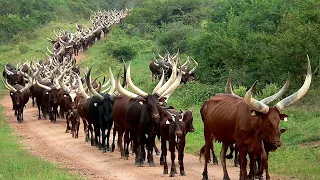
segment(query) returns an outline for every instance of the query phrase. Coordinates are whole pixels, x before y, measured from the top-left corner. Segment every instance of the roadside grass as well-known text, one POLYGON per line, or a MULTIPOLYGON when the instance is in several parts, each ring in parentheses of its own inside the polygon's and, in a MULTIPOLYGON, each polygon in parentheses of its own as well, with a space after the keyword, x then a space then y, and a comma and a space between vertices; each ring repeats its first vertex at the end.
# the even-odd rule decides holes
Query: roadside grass
MULTIPOLYGON (((288 129, 282 136, 283 146, 274 152, 270 153, 269 167, 272 174, 285 175, 289 177, 303 179, 319 179, 320 175, 320 154, 319 147, 314 145, 320 143, 320 126, 319 122, 320 110, 319 91, 312 85, 306 96, 300 101, 283 112, 289 115, 289 121, 281 123, 280 127, 288 129)), ((82 68, 93 66, 92 78, 99 76, 101 81, 104 76, 109 77, 108 69, 110 66, 116 79, 118 73, 123 74, 122 68, 123 64, 117 59, 112 57, 112 51, 107 48, 119 49, 124 48, 123 44, 130 46, 135 55, 132 58, 131 76, 135 85, 146 92, 150 94, 158 82, 151 82, 151 74, 149 68, 149 64, 153 56, 153 52, 157 52, 157 49, 162 50, 154 42, 136 37, 132 37, 125 34, 115 26, 106 38, 96 43, 85 52, 86 58, 81 64, 82 68)), ((224 92, 224 87, 213 85, 202 84, 198 82, 190 82, 179 87, 170 98, 169 103, 177 109, 192 109, 194 118, 193 123, 196 131, 187 135, 186 152, 198 155, 200 148, 204 145, 203 130, 203 125, 199 111, 203 102, 212 96, 217 93, 224 92)), ((27 45, 30 49, 23 54, 15 48, 0 47, 1 54, 5 53, 4 62, 0 62, 1 66, 5 62, 11 62, 10 57, 14 58, 14 62, 23 61, 27 60, 31 57, 45 58, 46 46, 51 46, 44 38, 46 35, 53 38, 52 30, 61 28, 74 30, 74 24, 69 24, 51 23, 42 29, 34 31, 41 34, 36 39, 28 41, 22 41, 11 46, 16 47, 27 45), (13 57, 17 53, 18 57, 13 57), (2 52, 4 48, 6 52, 2 52)), ((246 92, 246 87, 233 87, 236 94, 242 95, 246 92)), ((221 144, 215 143, 216 156, 220 154, 221 144)), ((258 98, 267 96, 267 93, 257 92, 258 98)), ((313 82, 316 82, 315 77, 313 82)))
POLYGON ((40 158, 35 157, 25 150, 25 148, 18 142, 20 138, 12 134, 12 130, 10 127, 3 114, 3 108, 1 105, 0 110, 0 171, 0 179, 32 179, 36 180, 51 179, 84 179, 86 178, 76 175, 70 174, 67 169, 58 166, 48 162, 40 158))

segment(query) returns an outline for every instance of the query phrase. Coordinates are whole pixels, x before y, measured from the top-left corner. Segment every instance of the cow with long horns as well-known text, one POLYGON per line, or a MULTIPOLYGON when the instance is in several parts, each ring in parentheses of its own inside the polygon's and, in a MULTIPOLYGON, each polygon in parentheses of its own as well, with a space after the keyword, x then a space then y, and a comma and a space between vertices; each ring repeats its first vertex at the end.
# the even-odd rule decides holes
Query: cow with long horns
POLYGON ((33 81, 29 75, 28 77, 29 81, 27 85, 26 86, 18 85, 20 84, 13 85, 13 86, 8 83, 7 80, 3 81, 4 84, 7 89, 10 90, 10 94, 12 99, 13 104, 13 108, 15 111, 17 115, 17 121, 19 122, 23 122, 23 110, 25 106, 29 100, 30 92, 29 88, 32 86, 33 82, 33 81))
MULTIPOLYGON (((239 151, 240 163, 240 179, 243 180, 248 178, 246 168, 247 162, 246 155, 249 154, 251 162, 256 162, 257 157, 261 158, 261 165, 255 175, 261 176, 267 164, 267 154, 266 154, 263 141, 265 141, 271 145, 273 150, 274 150, 281 146, 279 125, 280 121, 284 119, 286 115, 279 113, 284 109, 304 96, 307 92, 311 83, 311 68, 309 58, 308 59, 308 72, 303 86, 295 93, 283 99, 274 106, 270 107, 261 101, 255 100, 252 96, 256 83, 248 90, 244 98, 230 94, 218 94, 206 101, 204 103, 200 111, 203 122, 204 122, 205 149, 205 162, 207 162, 209 158, 209 149, 212 145, 213 138, 218 141, 222 142, 222 151, 221 156, 224 173, 224 179, 230 179, 226 169, 225 157, 227 148, 231 144, 236 143, 239 151)), ((208 179, 207 168, 207 163, 204 163, 203 179, 208 179)))
MULTIPOLYGON (((155 130, 158 128, 159 124, 161 108, 159 105, 159 99, 173 92, 177 88, 181 81, 182 73, 179 73, 178 78, 177 75, 176 63, 173 63, 173 71, 169 80, 163 85, 164 75, 164 71, 160 81, 154 89, 152 94, 149 94, 143 91, 134 85, 131 79, 130 70, 131 69, 130 64, 127 70, 126 76, 126 80, 129 87, 134 90, 137 94, 128 91, 121 86, 120 83, 119 75, 116 83, 117 91, 121 94, 128 96, 130 99, 127 106, 125 118, 126 119, 125 128, 125 137, 124 139, 125 143, 129 143, 129 133, 133 140, 136 154, 136 163, 139 167, 143 165, 143 158, 145 155, 144 146, 147 145, 148 156, 148 161, 150 166, 154 166, 153 153, 153 149, 155 142, 155 130)), ((125 156, 128 156, 129 152, 127 146, 125 146, 125 156)))

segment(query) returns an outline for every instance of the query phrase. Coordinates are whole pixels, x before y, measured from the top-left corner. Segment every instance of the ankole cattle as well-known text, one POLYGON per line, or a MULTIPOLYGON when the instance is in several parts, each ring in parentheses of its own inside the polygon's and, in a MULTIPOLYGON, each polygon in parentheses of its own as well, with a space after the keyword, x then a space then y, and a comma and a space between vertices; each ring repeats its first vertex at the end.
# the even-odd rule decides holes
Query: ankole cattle
MULTIPOLYGON (((205 101, 200 110, 202 119, 204 124, 205 148, 205 162, 207 162, 209 158, 209 149, 212 145, 212 137, 216 140, 222 142, 222 151, 221 156, 224 173, 224 179, 230 179, 227 173, 226 166, 224 158, 226 154, 227 147, 235 143, 237 144, 239 152, 240 164, 240 179, 244 179, 248 178, 246 168, 247 162, 246 155, 249 154, 249 157, 255 162, 258 155, 261 159, 261 165, 257 173, 258 176, 261 176, 267 164, 267 154, 266 154, 263 141, 267 142, 275 149, 281 146, 279 124, 286 116, 280 113, 281 111, 304 96, 308 90, 311 83, 311 71, 310 62, 308 58, 308 72, 303 86, 295 93, 286 98, 283 99, 274 106, 270 107, 261 101, 255 100, 252 96, 256 83, 248 90, 244 98, 230 94, 218 94, 206 101, 205 101)), ((207 163, 204 163, 203 179, 208 179, 207 168, 207 163)))
POLYGON ((143 157, 145 157, 145 153, 144 149, 145 145, 147 146, 148 156, 147 154, 149 166, 154 166, 153 155, 153 149, 155 142, 155 131, 159 125, 161 109, 159 105, 159 100, 164 96, 173 92, 177 88, 181 81, 182 73, 179 73, 178 78, 177 75, 176 65, 174 62, 173 71, 169 80, 163 85, 164 75, 164 71, 160 81, 154 89, 152 94, 149 94, 143 91, 134 85, 131 79, 130 70, 130 64, 127 70, 126 76, 126 81, 130 88, 138 94, 136 94, 131 92, 123 88, 120 84, 119 74, 118 76, 116 86, 119 93, 124 95, 130 98, 126 109, 125 118, 125 135, 124 140, 126 144, 125 149, 125 156, 127 157, 129 153, 128 149, 129 133, 133 140, 134 148, 136 155, 136 165, 141 166, 143 165, 143 157))
POLYGON ((7 89, 10 90, 10 95, 12 99, 13 107, 14 111, 15 109, 15 113, 17 116, 17 121, 19 122, 23 122, 23 111, 25 106, 29 100, 30 94, 30 90, 28 89, 32 86, 33 82, 32 79, 28 76, 29 81, 27 85, 26 86, 18 85, 20 84, 13 85, 13 86, 8 83, 7 80, 3 81, 4 84, 7 89))

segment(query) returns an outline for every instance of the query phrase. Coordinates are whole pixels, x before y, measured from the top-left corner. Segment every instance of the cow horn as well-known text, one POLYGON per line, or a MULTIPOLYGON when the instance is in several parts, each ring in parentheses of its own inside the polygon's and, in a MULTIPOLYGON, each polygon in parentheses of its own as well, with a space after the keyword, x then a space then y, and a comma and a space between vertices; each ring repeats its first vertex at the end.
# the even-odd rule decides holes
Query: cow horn
POLYGON ((179 53, 179 48, 177 52, 172 58, 172 59, 176 59, 178 57, 179 53))
POLYGON ((86 83, 89 90, 92 94, 102 101, 104 100, 104 97, 95 90, 92 86, 90 80, 90 76, 92 68, 92 66, 91 66, 86 76, 86 83))
POLYGON ((198 64, 192 57, 192 59, 195 63, 195 64, 194 68, 189 71, 189 74, 193 73, 196 69, 196 68, 198 65, 198 64))
POLYGON ((130 76, 131 72, 130 74, 131 68, 131 63, 130 61, 127 71, 127 75, 126 80, 128 85, 134 92, 143 97, 144 97, 148 96, 149 95, 134 85, 131 79, 131 74, 130 76))
POLYGON ((78 81, 79 86, 78 86, 80 93, 85 97, 83 98, 89 99, 90 97, 85 91, 83 87, 82 81, 81 80, 78 74, 76 74, 78 81))
POLYGON ((110 89, 108 93, 110 94, 114 93, 114 92, 116 88, 115 85, 116 87, 115 82, 115 81, 111 68, 109 67, 110 78, 111 80, 111 85, 110 89))
POLYGON ((102 85, 102 88, 106 88, 105 87, 110 84, 110 78, 107 82, 102 85))
POLYGON ((158 51, 158 56, 162 59, 160 60, 164 60, 164 56, 163 58, 159 53, 158 51))
POLYGON ((156 94, 160 97, 163 93, 165 91, 169 88, 176 78, 177 76, 176 74, 177 68, 175 63, 173 63, 172 73, 168 81, 156 91, 156 94))
POLYGON ((261 102, 257 100, 252 97, 253 93, 254 90, 257 83, 257 80, 247 92, 244 97, 244 100, 246 104, 258 111, 264 114, 268 113, 269 111, 269 106, 268 106, 261 102))
POLYGON ((14 74, 14 73, 7 69, 6 64, 5 66, 5 70, 8 75, 10 75, 14 74))
POLYGON ((53 30, 53 31, 57 38, 58 37, 60 36, 57 35, 55 30, 53 30))
POLYGON ((304 84, 302 86, 298 91, 282 100, 275 105, 278 110, 280 111, 297 101, 303 97, 307 92, 310 86, 312 77, 311 68, 309 57, 307 54, 308 64, 308 68, 307 73, 304 84))
POLYGON ((285 84, 283 86, 277 93, 271 96, 265 98, 259 101, 261 102, 268 105, 269 104, 273 101, 281 97, 287 90, 289 86, 289 75, 288 77, 285 84))
POLYGON ((47 50, 48 50, 50 54, 54 54, 48 47, 47 45, 47 50))
POLYGON ((28 79, 28 84, 23 87, 20 91, 21 93, 25 91, 25 90, 30 88, 33 84, 33 79, 31 78, 31 74, 30 70, 28 70, 28 74, 26 74, 26 75, 28 79))
POLYGON ((64 76, 67 71, 66 69, 64 72, 63 70, 63 73, 58 77, 58 81, 62 89, 68 93, 70 93, 71 90, 65 85, 64 80, 64 76))
POLYGON ((187 59, 184 64, 181 65, 181 67, 183 67, 187 65, 189 61, 190 61, 188 56, 187 55, 187 59))
POLYGON ((106 89, 101 91, 101 93, 105 93, 109 90, 110 90, 111 87, 110 87, 106 88, 106 89))
POLYGON ((231 79, 230 72, 227 80, 227 83, 225 89, 226 93, 229 94, 235 95, 234 94, 234 92, 232 90, 231 79))
POLYGON ((139 96, 123 88, 120 83, 120 74, 118 74, 116 85, 116 88, 119 93, 126 96, 130 98, 135 98, 139 96))
POLYGON ((3 81, 2 79, 3 83, 7 89, 11 91, 16 92, 17 90, 6 81, 8 80, 3 81))
POLYGON ((160 80, 154 89, 152 93, 155 94, 159 88, 163 85, 164 79, 164 71, 162 68, 162 75, 160 80))
POLYGON ((159 98, 161 98, 168 94, 172 94, 175 90, 180 84, 182 76, 182 71, 181 70, 179 74, 178 75, 178 76, 172 84, 159 98))
POLYGON ((43 88, 47 90, 51 90, 51 88, 47 86, 40 83, 36 80, 36 84, 42 88, 43 88))

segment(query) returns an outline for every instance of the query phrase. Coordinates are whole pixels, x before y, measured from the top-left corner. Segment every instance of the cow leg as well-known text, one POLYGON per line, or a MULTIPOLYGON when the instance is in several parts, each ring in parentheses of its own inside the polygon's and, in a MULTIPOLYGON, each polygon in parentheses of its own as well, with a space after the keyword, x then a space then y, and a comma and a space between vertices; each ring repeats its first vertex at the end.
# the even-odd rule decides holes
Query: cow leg
MULTIPOLYGON (((102 140, 101 138, 101 144, 103 152, 106 152, 107 151, 106 144, 106 135, 105 128, 101 128, 101 132, 102 132, 101 136, 102 140)), ((109 131, 108 132, 109 134, 109 131)))
POLYGON ((156 153, 156 155, 160 155, 160 152, 156 145, 157 144, 154 144, 154 148, 156 153))
POLYGON ((89 137, 88 127, 87 120, 83 118, 82 117, 84 127, 85 141, 86 142, 88 142, 90 138, 89 137))
POLYGON ((137 140, 136 142, 138 143, 135 143, 135 140, 134 143, 135 144, 137 144, 136 157, 137 166, 139 167, 143 167, 143 158, 144 144, 145 146, 144 140, 145 134, 141 132, 140 131, 137 135, 137 140))
POLYGON ((229 146, 230 152, 227 156, 226 154, 226 158, 228 159, 232 159, 233 157, 233 153, 235 149, 233 145, 231 145, 229 146))
POLYGON ((32 97, 32 107, 36 106, 35 105, 35 102, 33 94, 31 97, 32 97))
MULTIPOLYGON (((215 154, 214 149, 214 145, 212 142, 211 146, 210 150, 211 148, 212 157, 213 155, 212 162, 212 163, 218 165, 218 160, 216 155, 215 154)), ((209 154, 209 160, 210 158, 210 152, 209 154)))
MULTIPOLYGON (((88 123, 88 129, 90 132, 91 137, 90 135, 91 139, 91 146, 94 146, 95 144, 95 143, 93 135, 93 129, 92 125, 88 123)), ((89 139, 90 139, 90 138, 89 137, 89 139)))
POLYGON ((106 142, 107 140, 106 145, 106 150, 109 151, 110 151, 110 146, 109 141, 110 135, 111 131, 110 133, 113 123, 114 122, 110 123, 109 121, 107 128, 108 131, 106 137, 106 142))
POLYGON ((268 155, 267 155, 264 147, 264 143, 261 143, 261 149, 262 151, 260 155, 261 159, 261 165, 258 170, 255 174, 257 176, 262 176, 263 172, 263 170, 267 167, 268 161, 268 155))
POLYGON ((202 180, 208 180, 207 163, 209 161, 210 157, 210 147, 211 147, 213 142, 212 141, 211 133, 206 130, 208 128, 204 127, 205 144, 205 152, 204 150, 205 156, 204 169, 202 174, 203 176, 202 180))
POLYGON ((255 158, 254 153, 250 152, 252 153, 249 153, 250 163, 250 168, 248 176, 248 179, 254 179, 254 172, 256 171, 257 167, 256 163, 257 161, 256 156, 255 158))
POLYGON ((184 165, 183 161, 184 155, 185 141, 185 137, 183 138, 181 138, 179 142, 178 158, 180 169, 180 174, 181 176, 185 176, 186 175, 184 169, 184 165))
POLYGON ((66 118, 66 124, 67 124, 65 133, 68 133, 70 129, 71 129, 69 124, 71 120, 70 119, 69 115, 67 115, 66 118))
POLYGON ((80 120, 78 118, 76 126, 76 137, 74 138, 78 138, 79 130, 80 124, 80 120))
POLYGON ((170 175, 168 176, 173 177, 177 174, 177 173, 175 165, 175 145, 176 143, 174 138, 170 138, 169 141, 169 150, 171 153, 171 166, 170 175))
POLYGON ((148 157, 147 155, 148 159, 149 166, 154 167, 155 165, 153 157, 153 149, 155 145, 155 137, 154 135, 150 135, 148 138, 148 148, 147 146, 148 157))
POLYGON ((40 113, 40 104, 39 106, 37 102, 38 114, 38 120, 42 119, 41 118, 40 113))
POLYGON ((240 159, 240 180, 246 180, 247 178, 247 159, 246 157, 247 153, 245 149, 244 144, 238 144, 239 155, 240 159))
POLYGON ((227 170, 226 165, 226 154, 228 147, 229 146, 225 143, 222 143, 221 158, 221 162, 223 169, 224 175, 223 179, 226 180, 230 180, 227 170))
POLYGON ((265 169, 266 176, 266 180, 270 180, 270 177, 268 169, 268 158, 269 152, 267 152, 267 161, 265 169))
POLYGON ((237 144, 235 144, 235 151, 234 164, 235 167, 238 167, 239 163, 239 155, 237 147, 237 144))
MULTIPOLYGON (((115 128, 113 128, 113 137, 112 146, 111 144, 112 148, 111 151, 114 152, 115 148, 115 139, 117 131, 116 132, 115 128)), ((122 155, 121 153, 121 157, 122 159, 122 155)), ((118 135, 119 137, 119 134, 118 135)))
POLYGON ((163 138, 161 138, 161 152, 160 165, 163 165, 164 167, 163 175, 164 174, 168 174, 168 167, 166 158, 167 154, 166 140, 163 138), (161 160, 162 157, 162 162, 161 160))
POLYGON ((124 138, 124 144, 123 142, 124 146, 124 152, 125 150, 124 155, 124 159, 127 160, 128 160, 129 154, 129 146, 130 140, 129 135, 129 131, 125 131, 124 138))
POLYGON ((93 127, 94 131, 95 135, 94 133, 95 137, 94 135, 95 139, 94 137, 95 142, 96 143, 94 143, 97 148, 98 146, 99 151, 100 150, 102 149, 101 145, 100 136, 100 132, 101 128, 96 126, 93 127))
POLYGON ((23 115, 24 107, 22 107, 20 117, 21 115, 21 122, 23 122, 24 118, 23 120, 23 115))

